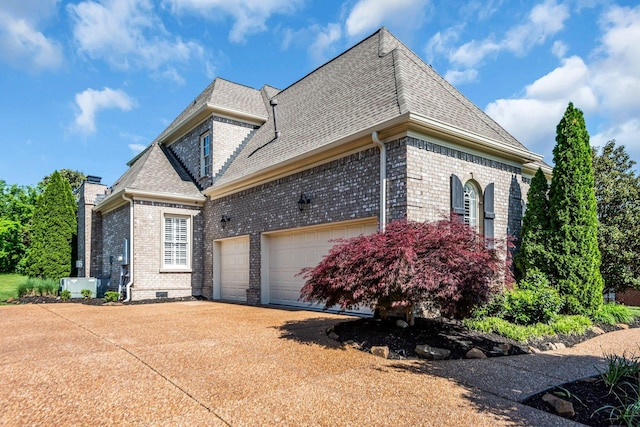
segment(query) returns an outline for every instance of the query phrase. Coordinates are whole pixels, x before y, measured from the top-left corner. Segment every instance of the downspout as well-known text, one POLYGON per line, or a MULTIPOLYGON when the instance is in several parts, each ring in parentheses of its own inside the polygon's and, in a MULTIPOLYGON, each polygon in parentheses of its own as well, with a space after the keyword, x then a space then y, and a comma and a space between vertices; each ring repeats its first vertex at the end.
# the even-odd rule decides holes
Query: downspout
POLYGON ((386 191, 387 185, 386 162, 386 147, 384 143, 379 139, 376 130, 372 134, 372 139, 375 144, 379 147, 380 151, 380 211, 379 213, 380 231, 385 231, 386 225, 386 191))
POLYGON ((131 291, 130 289, 133 283, 134 271, 133 267, 134 251, 134 207, 133 198, 127 198, 123 192, 122 198, 130 203, 130 214, 129 253, 129 279, 126 285, 126 299, 122 302, 129 302, 131 299, 131 291))

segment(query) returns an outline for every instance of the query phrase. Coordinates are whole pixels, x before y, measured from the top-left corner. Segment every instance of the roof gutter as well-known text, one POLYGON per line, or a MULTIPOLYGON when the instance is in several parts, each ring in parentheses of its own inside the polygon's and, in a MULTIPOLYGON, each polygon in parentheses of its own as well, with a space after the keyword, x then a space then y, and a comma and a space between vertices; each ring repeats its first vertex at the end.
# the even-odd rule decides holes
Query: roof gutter
POLYGON ((384 232, 386 227, 386 193, 387 185, 386 162, 386 146, 378 137, 377 131, 373 131, 371 135, 373 142, 380 148, 380 180, 379 223, 379 230, 384 232))
POLYGON ((128 282, 125 286, 126 290, 126 299, 122 302, 129 302, 131 299, 131 287, 133 283, 134 275, 134 213, 134 207, 133 198, 127 198, 126 194, 122 193, 122 198, 130 204, 130 221, 129 256, 129 278, 128 282))

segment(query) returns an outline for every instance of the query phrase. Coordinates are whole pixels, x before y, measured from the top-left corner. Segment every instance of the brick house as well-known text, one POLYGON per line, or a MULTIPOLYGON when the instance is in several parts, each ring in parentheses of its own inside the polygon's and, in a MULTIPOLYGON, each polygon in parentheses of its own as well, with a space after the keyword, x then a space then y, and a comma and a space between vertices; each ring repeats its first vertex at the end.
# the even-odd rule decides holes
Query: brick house
POLYGON ((217 78, 140 154, 129 162, 129 169, 110 188, 95 182, 83 189, 83 230, 91 229, 91 235, 83 238, 79 254, 86 257, 84 274, 106 280, 112 287, 121 285, 131 300, 166 297, 196 296, 255 304, 303 305, 298 299, 302 281, 296 274, 305 266, 315 265, 331 246, 330 239, 374 232, 383 224, 396 219, 435 220, 454 212, 489 238, 518 234, 529 181, 539 166, 549 173, 551 168, 478 108, 384 28, 281 91, 267 85, 258 90, 217 78), (96 192, 103 193, 94 203, 96 192))

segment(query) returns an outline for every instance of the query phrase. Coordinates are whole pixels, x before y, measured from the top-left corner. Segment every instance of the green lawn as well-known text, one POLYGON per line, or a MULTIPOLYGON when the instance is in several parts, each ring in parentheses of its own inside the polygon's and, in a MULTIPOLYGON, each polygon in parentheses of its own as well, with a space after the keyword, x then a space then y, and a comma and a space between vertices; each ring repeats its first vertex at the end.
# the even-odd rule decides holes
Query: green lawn
POLYGON ((9 297, 18 298, 18 286, 26 281, 28 277, 17 274, 0 274, 0 301, 6 301, 9 297))

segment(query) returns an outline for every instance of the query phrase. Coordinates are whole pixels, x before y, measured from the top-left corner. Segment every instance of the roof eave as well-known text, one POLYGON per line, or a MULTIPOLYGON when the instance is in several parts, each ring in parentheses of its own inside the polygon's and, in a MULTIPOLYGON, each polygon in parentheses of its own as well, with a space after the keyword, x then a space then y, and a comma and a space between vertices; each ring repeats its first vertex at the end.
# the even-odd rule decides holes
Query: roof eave
POLYGON ((549 165, 545 164, 533 163, 534 162, 523 165, 523 173, 533 176, 539 168, 543 171, 548 180, 552 180, 551 179, 553 172, 553 167, 549 165))
POLYGON ((176 137, 184 134, 208 117, 216 113, 224 116, 253 124, 260 125, 267 121, 268 117, 257 115, 242 111, 220 106, 207 102, 194 111, 178 124, 168 133, 157 140, 161 144, 171 143, 176 137))
POLYGON ((123 196, 128 196, 139 199, 148 199, 169 201, 198 206, 203 205, 206 200, 206 197, 202 195, 194 195, 192 196, 173 193, 161 192, 156 192, 126 188, 110 195, 95 207, 95 210, 99 212, 106 213, 111 211, 127 203, 123 196))
POLYGON ((487 151, 495 153, 518 161, 523 164, 542 160, 543 156, 530 151, 510 144, 469 132, 443 122, 414 113, 410 113, 409 125, 419 128, 446 138, 454 138, 457 143, 468 144, 474 148, 482 148, 487 151))
POLYGON ((125 189, 125 194, 139 199, 149 199, 170 201, 179 202, 187 204, 202 205, 206 199, 206 197, 202 195, 192 195, 192 196, 180 194, 164 192, 157 192, 132 189, 125 189))

